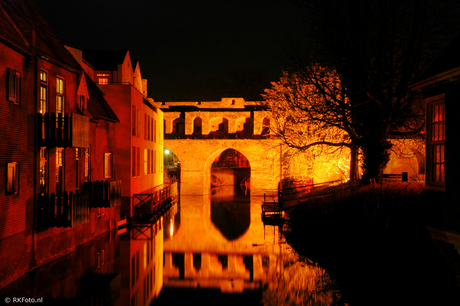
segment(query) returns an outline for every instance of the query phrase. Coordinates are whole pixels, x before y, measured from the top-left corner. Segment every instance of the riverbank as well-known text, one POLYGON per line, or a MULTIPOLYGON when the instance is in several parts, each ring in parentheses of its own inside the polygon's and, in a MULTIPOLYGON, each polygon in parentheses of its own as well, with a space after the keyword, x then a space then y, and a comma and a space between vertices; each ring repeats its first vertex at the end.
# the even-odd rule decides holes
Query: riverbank
POLYGON ((345 299, 352 305, 459 305, 455 275, 440 254, 424 225, 424 216, 421 206, 421 186, 413 184, 391 184, 383 186, 378 185, 361 188, 354 188, 348 193, 310 201, 298 206, 289 212, 290 229, 286 234, 287 241, 301 254, 316 262, 325 269, 338 283, 345 299))

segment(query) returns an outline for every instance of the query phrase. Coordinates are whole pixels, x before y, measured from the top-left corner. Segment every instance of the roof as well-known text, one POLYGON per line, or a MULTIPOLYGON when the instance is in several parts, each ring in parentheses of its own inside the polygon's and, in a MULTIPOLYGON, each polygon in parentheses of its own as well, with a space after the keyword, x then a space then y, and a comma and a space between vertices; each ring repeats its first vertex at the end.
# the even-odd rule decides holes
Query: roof
POLYGON ((65 69, 80 71, 82 70, 78 63, 53 32, 51 28, 30 0, 1 0, 1 6, 3 15, 7 14, 10 20, 14 25, 5 26, 5 22, 1 20, 1 32, 9 37, 16 43, 20 43, 19 35, 17 38, 11 37, 16 32, 20 32, 29 45, 34 45, 38 54, 47 60, 55 63, 63 65, 65 69))
POLYGON ((97 70, 103 70, 114 71, 118 70, 118 64, 122 64, 126 56, 128 49, 123 49, 121 50, 83 50, 82 56, 84 60, 91 64, 97 70))
POLYGON ((86 78, 89 95, 90 98, 88 99, 87 104, 88 110, 95 120, 104 120, 114 122, 120 122, 117 116, 108 103, 105 99, 103 93, 95 83, 91 80, 90 76, 86 74, 86 78))

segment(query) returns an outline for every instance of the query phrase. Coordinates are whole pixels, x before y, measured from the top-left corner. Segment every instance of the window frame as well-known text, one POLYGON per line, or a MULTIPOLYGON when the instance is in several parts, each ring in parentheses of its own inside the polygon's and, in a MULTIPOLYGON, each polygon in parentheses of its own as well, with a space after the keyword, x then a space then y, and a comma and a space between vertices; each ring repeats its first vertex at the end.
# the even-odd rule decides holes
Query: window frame
POLYGON ((113 156, 111 152, 105 152, 103 156, 103 178, 112 178, 113 174, 113 156))
POLYGON ((65 110, 65 78, 58 76, 56 78, 56 117, 58 113, 60 113, 64 114, 65 110), (58 106, 58 105, 60 104, 60 110, 58 106))
POLYGON ((16 105, 20 105, 21 91, 21 73, 11 68, 7 68, 7 78, 8 76, 7 85, 7 98, 9 102, 11 102, 16 105))
POLYGON ((8 195, 18 195, 19 193, 19 163, 17 162, 8 162, 6 168, 6 180, 5 193, 8 195), (10 169, 12 169, 12 172, 10 172, 10 169), (10 175, 12 176, 10 179, 10 175))
POLYGON ((444 191, 445 183, 445 113, 446 115, 445 106, 445 95, 442 94, 425 99, 426 107, 426 164, 425 168, 426 174, 426 187, 433 189, 444 191), (439 120, 434 118, 434 113, 433 109, 437 106, 441 106, 442 113, 441 114, 442 118, 439 120), (439 172, 441 179, 437 179, 437 169, 439 165, 439 172), (440 139, 432 138, 439 133, 440 139), (439 155, 435 154, 439 152, 439 155))
POLYGON ((49 95, 48 90, 49 79, 49 75, 48 71, 41 69, 40 71, 39 78, 40 82, 39 103, 39 111, 41 114, 45 114, 47 112, 48 108, 49 95))

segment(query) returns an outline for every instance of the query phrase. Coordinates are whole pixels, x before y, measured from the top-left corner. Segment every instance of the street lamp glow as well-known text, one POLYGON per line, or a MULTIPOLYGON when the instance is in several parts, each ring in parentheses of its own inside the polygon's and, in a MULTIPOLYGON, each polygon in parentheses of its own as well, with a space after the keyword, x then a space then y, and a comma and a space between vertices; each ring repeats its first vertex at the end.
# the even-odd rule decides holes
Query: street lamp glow
POLYGON ((171 152, 167 149, 165 149, 164 152, 165 154, 169 154, 171 152))

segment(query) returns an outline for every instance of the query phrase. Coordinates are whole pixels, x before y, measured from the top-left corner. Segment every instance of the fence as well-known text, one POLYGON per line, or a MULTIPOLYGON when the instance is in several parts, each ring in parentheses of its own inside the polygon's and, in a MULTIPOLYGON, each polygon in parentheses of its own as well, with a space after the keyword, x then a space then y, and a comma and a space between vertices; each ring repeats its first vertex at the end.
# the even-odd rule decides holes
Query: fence
POLYGON ((178 181, 171 182, 173 183, 159 185, 147 190, 142 193, 136 194, 133 195, 133 206, 135 213, 152 213, 160 208, 161 204, 174 198, 178 195, 178 181))
POLYGON ((90 206, 91 208, 98 207, 107 207, 105 208, 113 207, 121 205, 121 181, 114 180, 112 181, 103 181, 85 182, 83 188, 83 189, 89 193, 90 206))
POLYGON ((85 191, 68 192, 65 191, 61 193, 50 194, 43 192, 38 194, 37 199, 37 204, 38 208, 37 219, 39 227, 75 227, 81 224, 87 223, 89 220, 89 193, 85 191))

